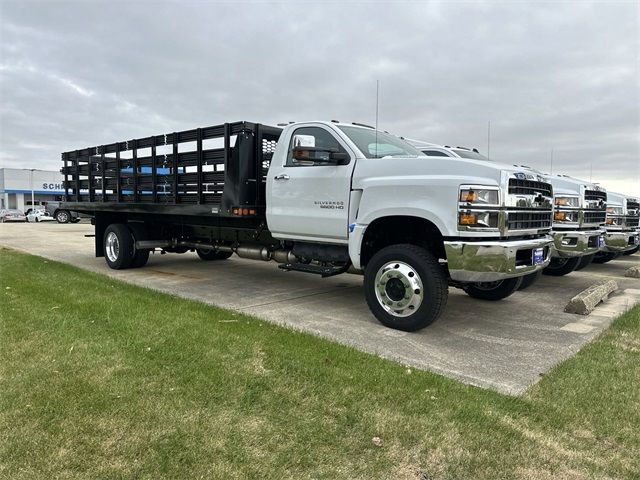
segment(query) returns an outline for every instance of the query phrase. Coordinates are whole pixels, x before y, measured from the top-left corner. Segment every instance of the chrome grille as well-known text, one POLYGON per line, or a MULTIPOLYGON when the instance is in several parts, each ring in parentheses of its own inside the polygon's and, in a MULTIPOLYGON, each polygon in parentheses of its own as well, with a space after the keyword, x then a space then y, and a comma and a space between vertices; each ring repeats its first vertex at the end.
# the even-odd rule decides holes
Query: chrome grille
POLYGON ((631 215, 638 215, 638 213, 640 209, 640 203, 636 201, 628 200, 627 201, 627 209, 631 215))
POLYGON ((606 192, 594 190, 585 190, 585 200, 590 201, 596 201, 603 200, 605 203, 607 199, 607 195, 606 192))
POLYGON ((528 180, 513 179, 509 179, 509 194, 530 195, 536 195, 540 193, 544 196, 549 197, 553 197, 553 191, 550 183, 528 180))
POLYGON ((606 219, 606 211, 584 211, 584 223, 595 223, 600 224, 605 223, 606 219))
POLYGON ((507 228, 510 230, 520 230, 535 229, 550 228, 552 223, 552 214, 549 210, 548 212, 508 212, 507 219, 507 228))
POLYGON ((626 223, 627 227, 638 227, 640 222, 640 217, 636 216, 627 216, 626 219, 626 223))

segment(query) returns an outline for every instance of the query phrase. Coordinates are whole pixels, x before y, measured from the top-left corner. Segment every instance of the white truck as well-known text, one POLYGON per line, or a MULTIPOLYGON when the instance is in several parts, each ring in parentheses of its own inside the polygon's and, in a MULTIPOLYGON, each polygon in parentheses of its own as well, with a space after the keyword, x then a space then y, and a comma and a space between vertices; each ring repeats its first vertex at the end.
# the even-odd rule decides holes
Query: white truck
POLYGON ((637 251, 640 240, 638 228, 639 224, 640 210, 638 199, 618 193, 608 192, 605 244, 605 249, 597 254, 593 261, 596 263, 605 263, 614 259, 623 254, 637 251))
MULTIPOLYGON (((552 231, 554 242, 551 263, 541 272, 548 275, 561 276, 586 266, 592 261, 597 253, 604 248, 604 229, 606 213, 607 192, 601 187, 593 183, 563 175, 546 176, 554 191, 554 213, 552 231)), ((438 145, 431 143, 408 139, 407 141, 417 148, 428 157, 445 157, 483 161, 490 161, 476 149, 438 145)), ((525 288, 537 279, 540 273, 527 276, 519 289, 525 288)), ((534 175, 542 173, 528 167, 520 166, 524 171, 534 175)))
POLYGON ((428 162, 420 152, 398 137, 358 124, 316 121, 288 124, 284 129, 248 122, 238 122, 120 142, 63 153, 66 199, 63 208, 94 216, 96 256, 104 256, 110 268, 142 267, 153 249, 179 253, 194 249, 203 260, 223 260, 236 253, 239 257, 280 263, 280 269, 331 276, 349 271, 363 273, 365 298, 374 316, 386 326, 407 331, 419 330, 437 319, 446 304, 449 285, 462 288, 471 296, 493 300, 510 295, 519 287, 522 277, 548 266, 554 244, 551 235, 553 189, 546 178, 504 165, 466 160, 428 162))

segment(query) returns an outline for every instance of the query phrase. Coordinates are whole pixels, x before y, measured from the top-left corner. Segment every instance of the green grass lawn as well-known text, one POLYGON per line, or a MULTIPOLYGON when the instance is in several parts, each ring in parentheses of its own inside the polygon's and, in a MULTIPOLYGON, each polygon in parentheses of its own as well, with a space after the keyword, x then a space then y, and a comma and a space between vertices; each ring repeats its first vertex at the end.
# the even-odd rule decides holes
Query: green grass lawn
POLYGON ((14 479, 91 478, 240 478, 487 479, 640 478, 640 306, 622 316, 603 335, 549 373, 524 397, 514 398, 413 369, 315 337, 275 326, 251 317, 126 284, 67 265, 3 249, 0 256, 0 478, 14 479))

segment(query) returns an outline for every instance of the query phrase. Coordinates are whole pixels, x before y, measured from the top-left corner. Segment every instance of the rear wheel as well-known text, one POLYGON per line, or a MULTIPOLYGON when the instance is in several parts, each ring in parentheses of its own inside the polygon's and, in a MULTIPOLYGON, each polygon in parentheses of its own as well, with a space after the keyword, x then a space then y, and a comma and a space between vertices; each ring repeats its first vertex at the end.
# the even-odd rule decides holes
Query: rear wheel
POLYGON ((593 263, 599 264, 603 264, 608 262, 618 257, 619 254, 615 252, 598 252, 595 256, 593 260, 593 263))
POLYGON ((64 210, 58 210, 55 215, 56 220, 60 223, 67 223, 70 221, 71 217, 70 213, 68 211, 64 210))
POLYGON ((232 252, 227 252, 217 251, 213 249, 197 249, 196 251, 198 255, 201 259, 206 261, 223 260, 230 258, 232 256, 232 252))
POLYGON ((543 271, 544 275, 561 276, 566 275, 574 271, 580 262, 581 257, 573 257, 569 258, 552 258, 550 263, 543 271))
POLYGON ((407 244, 399 244, 383 248, 372 257, 365 269, 364 278, 365 298, 370 309, 376 318, 384 325, 391 328, 407 331, 415 331, 430 325, 440 316, 447 302, 448 292, 447 280, 436 258, 427 250, 418 246, 407 244))
POLYGON ((133 268, 139 268, 144 266, 148 262, 150 251, 146 249, 138 249, 134 246, 136 241, 141 241, 148 240, 147 228, 141 223, 128 223, 128 227, 133 237, 133 258, 130 266, 133 268))
POLYGON ((593 261, 595 256, 595 254, 590 254, 592 255, 586 255, 582 257, 581 257, 580 261, 578 265, 575 269, 575 271, 578 271, 583 269, 590 265, 593 261))
POLYGON ((126 269, 132 265, 134 254, 134 241, 130 230, 123 224, 110 224, 105 231, 103 244, 105 259, 109 267, 113 269, 126 269))
POLYGON ((520 286, 522 282, 522 277, 518 277, 492 282, 481 282, 464 285, 463 290, 470 296, 479 299, 493 301, 501 300, 513 294, 520 286))
POLYGON ((517 290, 520 291, 524 290, 529 287, 535 283, 541 278, 542 274, 542 270, 539 270, 535 272, 524 276, 520 285, 517 290))

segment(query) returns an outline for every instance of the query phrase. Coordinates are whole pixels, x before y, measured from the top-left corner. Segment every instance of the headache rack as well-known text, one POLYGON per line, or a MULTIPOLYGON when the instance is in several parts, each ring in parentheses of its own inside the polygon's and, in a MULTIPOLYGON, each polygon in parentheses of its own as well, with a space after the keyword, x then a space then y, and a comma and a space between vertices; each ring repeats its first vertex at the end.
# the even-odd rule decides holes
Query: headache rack
MULTIPOLYGON (((243 121, 141 138, 62 153, 65 201, 74 204, 68 207, 79 210, 119 210, 138 207, 148 211, 153 206, 192 206, 187 214, 210 213, 230 216, 234 207, 253 207, 258 211, 264 212, 267 169, 282 129, 243 121)), ((177 208, 176 213, 186 209, 177 208)))

